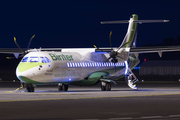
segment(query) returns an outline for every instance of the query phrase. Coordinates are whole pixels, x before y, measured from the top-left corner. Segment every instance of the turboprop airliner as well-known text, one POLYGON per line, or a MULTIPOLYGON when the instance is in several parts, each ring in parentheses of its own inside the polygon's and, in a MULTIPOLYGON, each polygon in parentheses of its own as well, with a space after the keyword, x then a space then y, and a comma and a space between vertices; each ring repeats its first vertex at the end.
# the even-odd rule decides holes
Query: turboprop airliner
MULTIPOLYGON (((168 22, 170 20, 138 20, 138 15, 133 14, 130 20, 118 21, 109 21, 101 22, 101 24, 108 24, 129 23, 128 29, 124 39, 121 45, 117 48, 111 46, 111 48, 76 48, 49 48, 29 49, 29 44, 27 49, 21 49, 14 38, 15 42, 20 49, 0 49, 0 53, 13 53, 17 59, 19 55, 23 57, 17 67, 16 71, 16 75, 19 80, 26 86, 28 92, 34 92, 34 89, 37 84, 58 84, 58 91, 67 91, 69 85, 84 86, 91 86, 100 83, 100 87, 102 91, 111 91, 111 84, 116 84, 116 80, 120 78, 125 77, 128 86, 133 89, 137 89, 136 83, 138 80, 134 74, 133 75, 132 69, 140 62, 138 58, 139 53, 144 53, 157 52, 162 57, 162 52, 173 51, 180 51, 180 47, 162 47, 148 48, 142 47, 138 48, 136 47, 137 27, 138 23, 168 22)), ((30 39, 30 43, 34 36, 30 39)))

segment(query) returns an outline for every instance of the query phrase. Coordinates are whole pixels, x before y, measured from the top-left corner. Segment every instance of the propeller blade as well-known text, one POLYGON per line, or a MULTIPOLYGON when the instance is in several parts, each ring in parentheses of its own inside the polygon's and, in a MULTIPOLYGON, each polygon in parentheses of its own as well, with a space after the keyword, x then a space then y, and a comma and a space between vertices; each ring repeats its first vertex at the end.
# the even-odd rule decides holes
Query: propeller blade
POLYGON ((111 39, 112 31, 110 31, 109 37, 111 49, 112 49, 112 40, 111 39))
POLYGON ((24 55, 24 52, 20 47, 16 40, 16 37, 14 37, 14 41, 17 46, 21 51, 24 55))
POLYGON ((116 74, 116 66, 114 61, 115 72, 116 74))
POLYGON ((109 57, 106 61, 106 62, 110 61, 108 60, 111 59, 111 57, 109 57))
POLYGON ((35 36, 35 34, 34 34, 29 41, 27 48, 27 50, 28 50, 32 40, 35 36))
POLYGON ((126 43, 125 43, 117 49, 117 51, 121 48, 128 44, 130 41, 126 43))
POLYGON ((97 49, 99 49, 95 46, 97 45, 92 45, 97 49))

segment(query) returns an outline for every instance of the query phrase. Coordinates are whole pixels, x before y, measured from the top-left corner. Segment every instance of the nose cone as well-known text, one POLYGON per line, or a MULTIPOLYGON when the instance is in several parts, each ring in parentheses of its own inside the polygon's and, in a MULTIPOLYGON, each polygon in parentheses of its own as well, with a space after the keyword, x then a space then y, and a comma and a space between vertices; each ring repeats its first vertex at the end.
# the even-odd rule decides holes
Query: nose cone
POLYGON ((16 69, 16 75, 19 80, 24 83, 32 83, 33 80, 29 78, 32 78, 32 75, 30 74, 28 74, 27 70, 22 72, 23 67, 22 69, 21 67, 23 66, 19 67, 19 65, 16 69))
POLYGON ((35 84, 40 83, 36 81, 35 78, 37 76, 39 72, 37 71, 39 66, 43 64, 44 63, 19 63, 19 64, 16 69, 16 75, 18 79, 22 82, 27 83, 33 83, 35 84))

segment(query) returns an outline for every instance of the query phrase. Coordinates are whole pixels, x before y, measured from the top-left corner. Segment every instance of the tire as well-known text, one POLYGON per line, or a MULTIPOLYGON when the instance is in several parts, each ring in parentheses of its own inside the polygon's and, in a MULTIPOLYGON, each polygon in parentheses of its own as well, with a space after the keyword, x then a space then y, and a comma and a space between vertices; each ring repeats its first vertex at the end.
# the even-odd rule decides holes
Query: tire
POLYGON ((58 86, 58 90, 61 91, 63 90, 63 87, 59 85, 58 86))
POLYGON ((31 87, 31 92, 34 92, 34 87, 31 87))
POLYGON ((63 84, 62 87, 63 91, 67 91, 68 89, 68 85, 67 84, 63 84))
POLYGON ((111 83, 107 82, 109 83, 106 83, 106 91, 111 91, 111 83))
POLYGON ((34 86, 31 84, 27 85, 27 88, 26 88, 28 92, 34 92, 34 86))
POLYGON ((101 85, 101 89, 102 91, 106 91, 106 87, 101 85))

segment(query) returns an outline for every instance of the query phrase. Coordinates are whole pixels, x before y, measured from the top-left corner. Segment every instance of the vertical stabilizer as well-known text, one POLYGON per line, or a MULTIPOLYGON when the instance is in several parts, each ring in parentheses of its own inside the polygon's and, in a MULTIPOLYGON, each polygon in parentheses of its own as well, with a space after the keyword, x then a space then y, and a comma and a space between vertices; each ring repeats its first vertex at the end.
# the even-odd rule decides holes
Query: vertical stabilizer
POLYGON ((133 22, 138 20, 138 15, 134 14, 133 14, 129 21, 129 24, 127 32, 125 37, 121 45, 119 46, 122 47, 136 47, 136 43, 137 31, 137 23, 135 23, 133 22))

